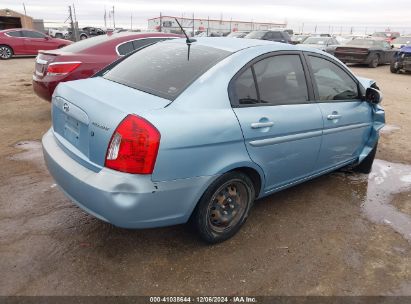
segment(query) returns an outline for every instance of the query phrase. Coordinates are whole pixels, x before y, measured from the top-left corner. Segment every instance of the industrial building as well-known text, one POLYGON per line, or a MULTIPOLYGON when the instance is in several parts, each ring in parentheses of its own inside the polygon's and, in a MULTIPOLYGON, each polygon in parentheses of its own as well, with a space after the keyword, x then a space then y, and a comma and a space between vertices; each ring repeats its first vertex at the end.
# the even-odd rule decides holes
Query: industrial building
POLYGON ((6 8, 7 9, 0 9, 0 30, 8 29, 13 28, 22 28, 35 29, 40 31, 44 31, 44 24, 43 20, 39 19, 34 19, 31 17, 6 8))
POLYGON ((169 16, 160 16, 154 18, 148 19, 148 29, 165 32, 179 32, 179 27, 175 19, 177 18, 180 23, 185 30, 190 33, 207 32, 207 34, 216 33, 228 33, 234 31, 242 31, 263 30, 275 28, 284 28, 288 25, 285 23, 278 23, 256 22, 248 21, 226 20, 220 19, 220 20, 204 18, 193 18, 169 16))

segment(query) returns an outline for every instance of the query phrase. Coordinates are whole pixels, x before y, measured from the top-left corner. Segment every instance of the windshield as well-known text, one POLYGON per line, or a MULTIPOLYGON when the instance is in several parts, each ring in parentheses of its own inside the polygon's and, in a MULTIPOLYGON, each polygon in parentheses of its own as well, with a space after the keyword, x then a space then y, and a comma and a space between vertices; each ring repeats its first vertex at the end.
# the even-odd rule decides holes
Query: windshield
POLYGON ((143 49, 127 58, 121 62, 106 74, 105 73, 104 78, 169 100, 173 100, 186 89, 189 85, 213 66, 232 53, 226 51, 193 43, 190 48, 190 57, 188 61, 188 46, 184 43, 174 43, 158 43, 143 49))
POLYGON ((322 37, 317 37, 319 38, 313 37, 309 37, 311 38, 307 38, 303 43, 304 44, 316 44, 323 45, 327 44, 327 43, 329 39, 322 37))
POLYGON ((362 39, 356 39, 349 41, 346 45, 364 46, 368 47, 375 46, 376 44, 376 42, 372 40, 362 39))
POLYGON ((268 32, 264 31, 255 31, 251 32, 245 36, 245 38, 256 39, 260 39, 268 32))

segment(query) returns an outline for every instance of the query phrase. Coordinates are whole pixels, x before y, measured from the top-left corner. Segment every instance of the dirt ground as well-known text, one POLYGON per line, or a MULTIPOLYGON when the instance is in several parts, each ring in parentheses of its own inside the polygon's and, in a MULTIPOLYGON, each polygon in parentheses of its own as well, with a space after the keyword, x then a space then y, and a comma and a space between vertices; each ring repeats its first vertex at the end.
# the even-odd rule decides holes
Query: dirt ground
POLYGON ((388 66, 371 69, 356 66, 352 68, 357 75, 376 79, 383 93, 388 127, 383 132, 373 170, 370 175, 333 173, 273 195, 256 203, 248 221, 239 233, 229 241, 213 246, 204 245, 186 225, 150 230, 124 230, 102 222, 86 214, 64 197, 44 167, 39 139, 50 126, 50 105, 32 93, 31 76, 34 65, 34 58, 20 58, 0 62, 0 295, 393 295, 411 295, 411 75, 391 75, 388 66))

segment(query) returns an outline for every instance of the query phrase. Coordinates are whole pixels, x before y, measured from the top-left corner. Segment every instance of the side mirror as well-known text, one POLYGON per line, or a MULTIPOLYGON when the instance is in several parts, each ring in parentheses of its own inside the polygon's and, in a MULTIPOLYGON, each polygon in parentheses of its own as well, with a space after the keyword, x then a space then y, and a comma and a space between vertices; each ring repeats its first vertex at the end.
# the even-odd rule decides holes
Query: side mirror
POLYGON ((366 90, 366 94, 365 99, 366 101, 374 104, 378 104, 382 102, 383 98, 382 93, 378 90, 373 88, 369 88, 366 90))

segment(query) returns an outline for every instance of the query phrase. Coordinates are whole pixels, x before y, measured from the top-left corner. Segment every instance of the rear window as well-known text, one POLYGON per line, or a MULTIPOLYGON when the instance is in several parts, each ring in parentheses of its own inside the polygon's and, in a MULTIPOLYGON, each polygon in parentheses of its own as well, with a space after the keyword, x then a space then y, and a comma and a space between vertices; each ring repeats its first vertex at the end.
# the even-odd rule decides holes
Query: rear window
POLYGON ((191 46, 189 61, 187 56, 188 52, 187 44, 171 42, 172 43, 159 43, 143 49, 127 58, 121 62, 106 74, 105 73, 104 78, 166 99, 173 100, 189 86, 194 81, 214 65, 230 54, 230 52, 223 50, 205 46, 194 43, 191 46))
POLYGON ((64 47, 65 48, 63 48, 65 52, 72 52, 74 53, 81 52, 87 49, 95 46, 103 42, 110 40, 110 36, 106 35, 102 35, 98 36, 82 40, 64 47))

